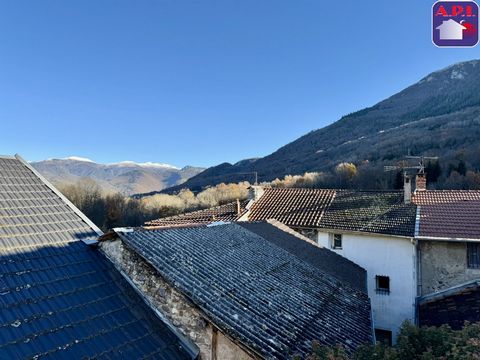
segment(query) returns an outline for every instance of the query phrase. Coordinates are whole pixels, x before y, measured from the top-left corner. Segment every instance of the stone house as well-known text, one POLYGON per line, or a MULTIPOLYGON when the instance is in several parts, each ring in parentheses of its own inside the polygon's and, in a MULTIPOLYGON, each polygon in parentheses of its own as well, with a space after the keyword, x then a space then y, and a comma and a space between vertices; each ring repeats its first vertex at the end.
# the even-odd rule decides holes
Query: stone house
POLYGON ((341 343, 350 353, 361 344, 370 343, 374 340, 371 318, 371 310, 366 288, 366 271, 347 259, 317 244, 277 222, 246 222, 159 228, 155 230, 139 229, 118 229, 100 238, 100 247, 122 272, 126 274, 161 314, 200 349, 200 359, 288 359, 297 354, 303 357, 310 352, 313 340, 332 346, 341 343))

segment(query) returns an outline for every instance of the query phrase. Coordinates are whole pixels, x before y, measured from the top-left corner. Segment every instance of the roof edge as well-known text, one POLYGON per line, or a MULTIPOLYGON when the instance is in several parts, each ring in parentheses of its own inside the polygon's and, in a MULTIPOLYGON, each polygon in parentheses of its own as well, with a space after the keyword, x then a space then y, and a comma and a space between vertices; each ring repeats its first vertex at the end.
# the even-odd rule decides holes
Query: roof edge
MULTIPOLYGON (((227 337, 231 341, 235 343, 246 352, 253 354, 260 358, 262 354, 241 340, 235 342, 235 338, 231 336, 230 330, 219 323, 215 319, 211 312, 202 305, 192 299, 190 295, 182 289, 176 286, 174 282, 170 279, 160 270, 157 267, 150 263, 148 259, 128 244, 125 237, 129 232, 122 232, 120 227, 118 232, 114 232, 118 237, 118 239, 124 246, 135 254, 145 263, 152 267, 155 271, 157 276, 159 277, 173 288, 187 300, 190 305, 200 312, 203 317, 209 322, 211 326, 215 328, 227 337)), ((155 306, 141 291, 123 270, 119 269, 122 275, 126 277, 128 282, 133 284, 135 291, 140 291, 142 299, 150 306, 161 320, 165 317, 165 322, 167 326, 171 326, 178 331, 179 331, 155 306)), ((116 268, 117 268, 116 262, 113 262, 116 268)), ((186 338, 188 342, 191 339, 186 338)), ((106 253, 105 255, 110 259, 106 253)))
POLYGON ((418 298, 418 303, 421 305, 436 301, 454 295, 459 292, 465 290, 472 288, 476 288, 480 287, 480 279, 476 279, 468 282, 457 285, 440 291, 422 296, 418 298))
POLYGON ((424 236, 420 235, 415 239, 422 241, 440 241, 459 242, 480 242, 480 238, 456 238, 446 237, 442 237, 424 236))
MULTIPOLYGON (((51 190, 72 210, 74 211, 76 215, 80 217, 84 222, 94 230, 97 234, 99 236, 103 235, 103 232, 84 214, 69 200, 54 186, 25 160, 18 154, 15 154, 14 158, 21 162, 25 166, 31 171, 51 190)), ((96 241, 88 241, 86 245, 91 245, 96 243, 96 241)))
MULTIPOLYGON (((185 348, 188 353, 192 356, 192 360, 198 358, 199 352, 198 346, 194 343, 187 337, 165 316, 163 314, 148 298, 140 289, 120 266, 109 256, 107 252, 101 250, 101 252, 115 268, 133 289, 140 297, 143 301, 153 312, 157 318, 167 326, 180 341, 185 348)), ((120 232, 123 228, 118 228, 120 232)), ((141 257, 137 252, 136 254, 141 257)), ((121 238, 120 234, 119 236, 120 240, 121 238)))
POLYGON ((333 233, 337 232, 342 233, 349 234, 364 235, 382 237, 391 237, 401 239, 406 239, 410 240, 414 238, 414 235, 399 235, 389 234, 382 232, 377 232, 359 231, 343 229, 339 228, 317 227, 313 228, 313 227, 310 229, 314 229, 320 232, 324 232, 333 233))

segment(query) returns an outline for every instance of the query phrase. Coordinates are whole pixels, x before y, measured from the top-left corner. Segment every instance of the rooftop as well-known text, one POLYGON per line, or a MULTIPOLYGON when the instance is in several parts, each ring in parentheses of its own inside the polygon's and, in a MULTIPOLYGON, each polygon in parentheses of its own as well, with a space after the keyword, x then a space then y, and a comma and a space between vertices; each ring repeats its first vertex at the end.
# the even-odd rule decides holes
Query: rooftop
POLYGON ((274 219, 279 221, 289 226, 302 227, 317 227, 324 212, 335 196, 336 190, 313 189, 291 188, 266 188, 263 195, 252 206, 248 218, 252 221, 274 219))
POLYGON ((153 312, 135 290, 102 253, 86 243, 94 243, 100 232, 88 219, 23 160, 15 157, 0 157, 0 309, 0 326, 2 330, 0 340, 0 358, 7 359, 48 357, 63 358, 93 358, 97 359, 117 357, 136 358, 188 359, 192 357, 182 346, 178 338, 153 312))
POLYGON ((126 231, 117 232, 124 244, 157 270, 159 275, 187 297, 217 326, 234 340, 267 358, 288 358, 297 353, 304 355, 310 351, 312 340, 317 340, 324 344, 333 345, 339 343, 352 350, 361 344, 372 342, 369 298, 364 290, 358 290, 366 271, 338 255, 326 254, 325 250, 311 244, 312 250, 317 252, 319 259, 305 258, 303 252, 293 249, 291 242, 295 241, 303 247, 303 240, 292 238, 284 234, 280 237, 277 230, 270 224, 254 225, 232 223, 223 225, 126 231), (335 277, 332 273, 346 265, 354 274, 335 277))
POLYGON ((322 228, 383 234, 412 237, 414 236, 416 213, 416 207, 412 204, 405 204, 403 198, 403 192, 393 191, 339 191, 333 199, 330 205, 324 212, 324 214, 318 224, 318 227, 322 228))
POLYGON ((418 206, 420 218, 418 236, 420 237, 450 239, 480 239, 480 191, 474 190, 467 191, 463 190, 444 190, 442 191, 430 190, 416 193, 413 200, 418 206))
POLYGON ((236 221, 247 211, 246 207, 248 203, 248 200, 239 201, 240 209, 240 213, 239 210, 237 201, 218 206, 212 208, 195 211, 173 216, 153 220, 145 223, 145 226, 152 227, 164 227, 181 226, 195 224, 206 224, 217 221, 236 221))

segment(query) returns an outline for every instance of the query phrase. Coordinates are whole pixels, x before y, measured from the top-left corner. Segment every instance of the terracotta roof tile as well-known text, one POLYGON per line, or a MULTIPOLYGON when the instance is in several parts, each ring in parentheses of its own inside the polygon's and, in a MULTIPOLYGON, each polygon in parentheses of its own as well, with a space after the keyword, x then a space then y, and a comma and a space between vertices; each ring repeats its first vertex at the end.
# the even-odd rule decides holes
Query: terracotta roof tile
POLYGON ((290 226, 301 227, 317 227, 324 211, 329 205, 335 195, 336 190, 314 189, 290 188, 267 188, 261 198, 253 204, 248 219, 252 221, 274 219, 290 226))
POLYGON ((426 191, 419 191, 415 193, 412 200, 417 205, 442 204, 449 203, 453 203, 463 201, 480 200, 480 190, 428 190, 426 191))
POLYGON ((146 222, 144 226, 151 227, 170 227, 187 225, 198 224, 206 224, 217 221, 222 221, 229 222, 238 220, 247 211, 246 208, 249 200, 244 200, 240 202, 240 213, 238 213, 237 201, 215 207, 191 212, 173 216, 158 219, 146 222))

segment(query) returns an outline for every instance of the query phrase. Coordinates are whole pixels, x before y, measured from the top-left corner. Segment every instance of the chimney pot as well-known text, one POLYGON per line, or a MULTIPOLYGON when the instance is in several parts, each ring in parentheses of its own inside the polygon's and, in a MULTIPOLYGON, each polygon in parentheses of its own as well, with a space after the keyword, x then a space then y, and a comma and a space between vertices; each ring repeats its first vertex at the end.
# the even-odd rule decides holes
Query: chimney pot
POLYGON ((426 189, 426 174, 424 173, 418 173, 416 177, 416 184, 415 190, 418 191, 425 191, 426 189))

